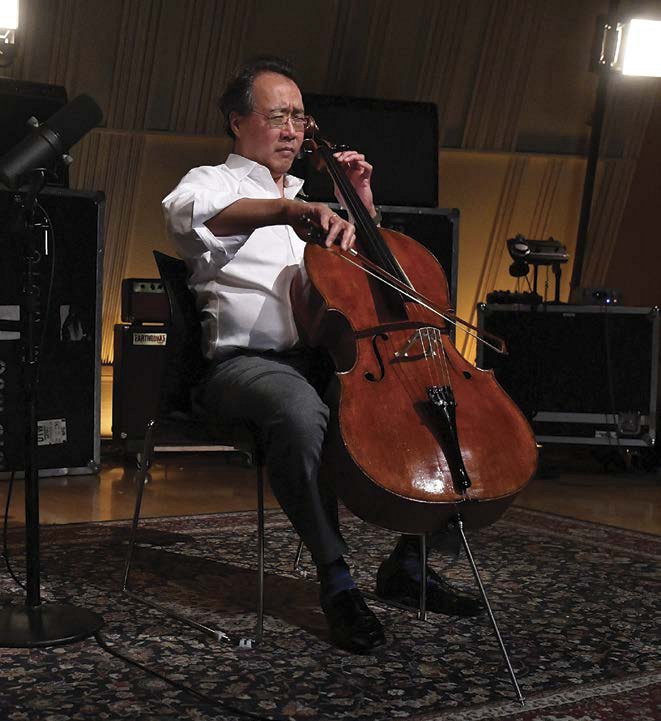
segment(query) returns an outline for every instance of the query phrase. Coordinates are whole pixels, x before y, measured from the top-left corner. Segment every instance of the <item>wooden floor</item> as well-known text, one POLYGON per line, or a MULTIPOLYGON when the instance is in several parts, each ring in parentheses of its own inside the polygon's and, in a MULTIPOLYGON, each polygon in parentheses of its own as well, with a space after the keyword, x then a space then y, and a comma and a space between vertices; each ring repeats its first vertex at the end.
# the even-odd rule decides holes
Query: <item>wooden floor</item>
MULTIPOLYGON (((615 453, 609 458, 596 459, 591 449, 548 447, 541 450, 539 472, 517 499, 517 505, 581 519, 656 534, 661 533, 661 473, 659 469, 640 468, 637 456, 626 459, 615 453), (629 467, 618 468, 627 459, 629 467)), ((256 507, 256 486, 254 469, 242 467, 240 459, 224 454, 181 454, 163 453, 157 456, 144 497, 143 517, 156 517, 246 510, 256 507)), ((102 469, 98 475, 68 476, 40 479, 40 520, 43 525, 105 520, 129 519, 132 515, 134 499, 134 462, 112 451, 109 446, 102 449, 102 469)), ((10 511, 10 525, 24 524, 23 481, 15 481, 10 511)), ((277 504, 271 493, 267 492, 267 505, 274 508, 277 504)), ((0 480, 3 505, 8 483, 0 480)))

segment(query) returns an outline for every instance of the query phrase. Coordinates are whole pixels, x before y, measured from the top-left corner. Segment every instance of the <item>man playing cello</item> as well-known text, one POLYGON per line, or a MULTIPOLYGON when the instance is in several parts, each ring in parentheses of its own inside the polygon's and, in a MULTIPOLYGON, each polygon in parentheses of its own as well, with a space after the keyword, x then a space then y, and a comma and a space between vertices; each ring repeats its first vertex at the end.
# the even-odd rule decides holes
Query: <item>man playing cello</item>
MULTIPOLYGON (((355 228, 322 203, 305 203, 296 199, 304 181, 287 174, 303 143, 306 121, 301 93, 290 65, 281 59, 263 57, 243 65, 229 83, 220 101, 227 132, 233 140, 233 151, 222 165, 193 168, 163 201, 168 230, 190 273, 189 285, 196 294, 209 366, 197 398, 207 415, 245 421, 257 430, 262 444, 270 483, 277 499, 310 552, 317 569, 321 603, 333 642, 341 648, 362 654, 384 643, 383 628, 357 589, 344 558, 347 548, 339 530, 336 495, 318 482, 318 471, 329 414, 314 352, 301 346, 293 316, 289 291, 293 278, 303 271, 304 242, 320 238, 328 248, 336 242, 347 251, 355 242, 355 228)), ((382 597, 411 603, 419 596, 419 539, 403 535, 377 575, 377 591, 382 597)), ((477 598, 457 590, 429 569, 426 601, 430 611, 467 615, 479 614, 483 607, 477 598)), ((357 151, 347 150, 335 155, 370 215, 376 216, 370 183, 372 167, 357 151)))

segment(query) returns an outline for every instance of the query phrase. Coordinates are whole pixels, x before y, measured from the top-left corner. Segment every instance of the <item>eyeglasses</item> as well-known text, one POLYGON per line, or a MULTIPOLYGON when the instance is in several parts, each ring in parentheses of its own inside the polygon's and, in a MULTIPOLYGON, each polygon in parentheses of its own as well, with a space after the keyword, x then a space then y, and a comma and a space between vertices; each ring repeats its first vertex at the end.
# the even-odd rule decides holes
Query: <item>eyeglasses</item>
POLYGON ((295 115, 291 113, 276 113, 267 115, 267 114, 252 110, 252 113, 266 118, 268 123, 271 128, 283 129, 290 121, 293 127, 296 131, 303 131, 307 128, 309 121, 309 116, 299 114, 295 115))

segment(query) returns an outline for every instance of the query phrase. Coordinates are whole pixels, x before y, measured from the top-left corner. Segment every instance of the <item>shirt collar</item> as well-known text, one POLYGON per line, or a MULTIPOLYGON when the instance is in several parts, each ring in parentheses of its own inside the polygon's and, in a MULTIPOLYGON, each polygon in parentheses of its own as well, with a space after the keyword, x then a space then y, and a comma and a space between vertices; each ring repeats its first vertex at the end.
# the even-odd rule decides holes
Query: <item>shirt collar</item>
MULTIPOLYGON (((264 166, 243 156, 234 153, 230 153, 227 158, 225 165, 241 180, 250 175, 257 180, 262 182, 267 178, 271 178, 270 171, 264 166)), ((291 174, 286 174, 284 179, 285 197, 290 198, 295 197, 302 188, 305 181, 291 174)))

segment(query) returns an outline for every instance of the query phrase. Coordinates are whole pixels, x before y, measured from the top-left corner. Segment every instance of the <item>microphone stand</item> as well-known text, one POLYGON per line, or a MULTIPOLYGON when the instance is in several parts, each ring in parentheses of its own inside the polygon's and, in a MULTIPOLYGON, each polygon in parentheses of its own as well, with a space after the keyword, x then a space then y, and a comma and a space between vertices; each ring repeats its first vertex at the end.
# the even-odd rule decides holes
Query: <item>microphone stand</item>
POLYGON ((37 197, 45 185, 46 170, 39 168, 30 173, 29 186, 24 199, 17 192, 13 199, 19 208, 20 217, 11 232, 23 242, 25 263, 24 294, 20 322, 0 321, 3 329, 20 330, 24 341, 23 377, 25 396, 24 438, 25 442, 24 476, 25 481, 26 598, 24 606, 8 606, 0 609, 0 647, 35 647, 65 644, 81 640, 97 632, 103 624, 103 618, 96 613, 65 603, 42 603, 40 592, 39 483, 37 454, 38 442, 37 411, 36 397, 40 348, 38 334, 40 323, 40 299, 36 269, 41 257, 38 247, 34 211, 37 197))

